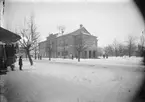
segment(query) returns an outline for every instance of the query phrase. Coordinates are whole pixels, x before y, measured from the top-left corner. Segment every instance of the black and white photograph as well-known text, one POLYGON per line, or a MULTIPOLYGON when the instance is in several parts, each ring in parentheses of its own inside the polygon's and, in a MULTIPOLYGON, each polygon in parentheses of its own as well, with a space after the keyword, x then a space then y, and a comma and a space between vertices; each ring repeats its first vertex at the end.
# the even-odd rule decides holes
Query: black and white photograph
POLYGON ((145 5, 144 0, 0 0, 0 102, 145 102, 145 5))

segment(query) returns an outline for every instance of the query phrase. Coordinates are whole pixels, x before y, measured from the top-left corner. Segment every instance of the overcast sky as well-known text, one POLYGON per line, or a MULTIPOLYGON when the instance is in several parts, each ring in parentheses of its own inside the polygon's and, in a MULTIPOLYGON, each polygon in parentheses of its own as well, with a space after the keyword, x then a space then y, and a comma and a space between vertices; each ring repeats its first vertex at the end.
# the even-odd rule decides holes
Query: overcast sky
POLYGON ((52 2, 52 0, 40 0, 8 0, 6 1, 5 14, 5 26, 13 31, 17 28, 22 27, 24 20, 24 18, 28 18, 33 13, 35 16, 35 21, 37 25, 38 29, 38 33, 39 31, 41 35, 41 41, 46 39, 48 35, 48 33, 57 33, 58 31, 57 26, 62 25, 66 26, 66 31, 64 32, 68 33, 77 29, 78 29, 80 24, 84 24, 82 25, 93 35, 97 36, 98 38, 98 42, 99 46, 104 46, 109 44, 112 43, 115 38, 119 41, 124 41, 127 37, 127 35, 133 35, 137 37, 140 35, 144 27, 143 21, 142 18, 136 8, 131 1, 132 0, 96 0, 94 3, 94 0, 90 0, 93 2, 86 2, 87 0, 75 0, 76 1, 68 0, 72 2, 65 2, 67 1, 65 0, 59 0, 62 2, 58 2, 58 0, 54 0, 56 2, 52 2), (15 2, 18 1, 20 2, 15 2))

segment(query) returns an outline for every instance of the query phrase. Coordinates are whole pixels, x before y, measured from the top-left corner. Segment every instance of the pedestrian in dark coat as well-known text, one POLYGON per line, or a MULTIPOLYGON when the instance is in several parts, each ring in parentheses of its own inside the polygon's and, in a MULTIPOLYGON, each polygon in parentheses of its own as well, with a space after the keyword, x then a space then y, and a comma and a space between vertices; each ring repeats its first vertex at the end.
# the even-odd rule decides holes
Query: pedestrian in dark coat
POLYGON ((40 54, 40 60, 42 60, 42 56, 40 54))
POLYGON ((74 57, 73 56, 72 54, 72 61, 74 57))
POLYGON ((106 54, 106 58, 108 59, 108 54, 106 54))
POLYGON ((103 58, 105 58, 105 54, 103 54, 103 58))
POLYGON ((19 69, 22 70, 22 66, 23 64, 22 60, 22 56, 20 56, 19 59, 19 69))

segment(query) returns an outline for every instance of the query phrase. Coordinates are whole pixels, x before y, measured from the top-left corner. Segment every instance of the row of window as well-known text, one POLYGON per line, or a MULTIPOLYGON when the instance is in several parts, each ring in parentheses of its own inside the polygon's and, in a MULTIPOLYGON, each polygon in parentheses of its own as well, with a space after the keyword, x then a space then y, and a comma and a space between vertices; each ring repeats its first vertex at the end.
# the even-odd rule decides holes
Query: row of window
POLYGON ((63 52, 58 52, 58 56, 65 56, 63 55, 67 56, 68 55, 68 51, 61 51, 63 52))
MULTIPOLYGON (((97 52, 95 51, 84 51, 83 54, 84 58, 88 58, 86 57, 92 58, 96 58, 97 54, 97 52)), ((60 51, 62 52, 57 52, 58 56, 57 54, 58 58, 60 56, 70 56, 68 52, 68 51, 63 52, 65 51, 60 51)), ((45 57, 47 56, 48 58, 48 54, 44 53, 43 52, 42 56, 45 57)), ((73 56, 77 57, 77 53, 76 55, 73 56)))

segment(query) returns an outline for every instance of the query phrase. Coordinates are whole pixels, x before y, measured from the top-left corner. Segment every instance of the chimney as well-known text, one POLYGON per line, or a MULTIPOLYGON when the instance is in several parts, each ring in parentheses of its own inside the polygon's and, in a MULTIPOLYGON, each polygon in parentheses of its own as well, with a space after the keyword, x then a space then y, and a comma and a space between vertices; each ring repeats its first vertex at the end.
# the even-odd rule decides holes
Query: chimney
POLYGON ((84 25, 80 24, 80 28, 84 27, 82 26, 84 25))

